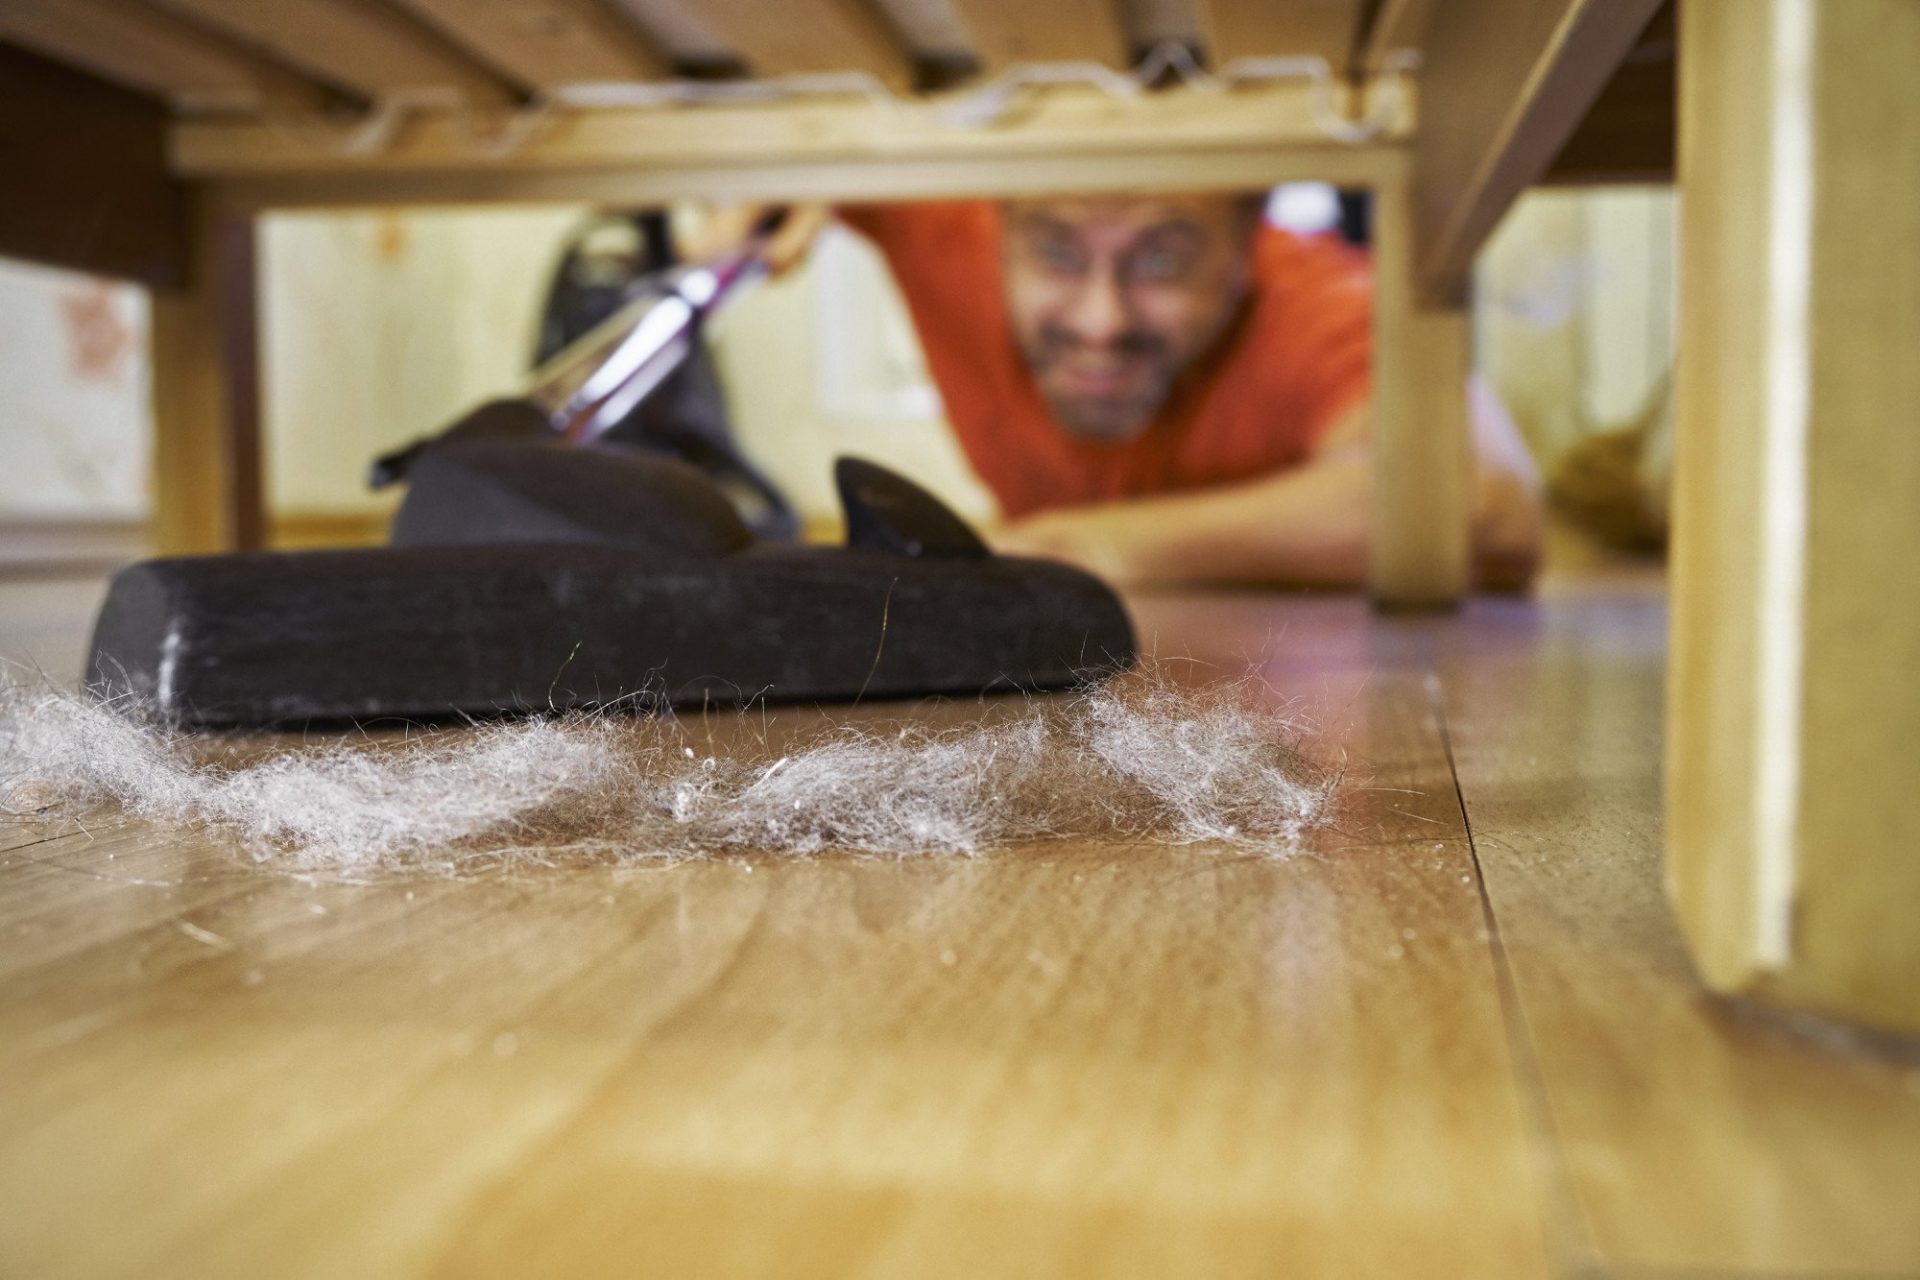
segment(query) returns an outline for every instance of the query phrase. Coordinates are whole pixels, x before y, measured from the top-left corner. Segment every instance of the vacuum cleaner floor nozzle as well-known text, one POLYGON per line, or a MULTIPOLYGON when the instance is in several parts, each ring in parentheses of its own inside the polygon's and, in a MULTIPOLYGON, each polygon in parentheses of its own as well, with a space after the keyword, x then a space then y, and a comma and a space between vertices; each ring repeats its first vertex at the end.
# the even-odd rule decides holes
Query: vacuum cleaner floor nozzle
POLYGON ((1066 688, 1123 668, 1134 660, 1133 633, 1118 598, 1094 577, 1059 563, 995 557, 931 496, 873 464, 845 464, 840 478, 856 542, 839 548, 741 544, 709 504, 684 489, 704 482, 696 471, 645 461, 626 474, 627 538, 604 518, 540 519, 540 508, 608 486, 607 462, 588 450, 492 442, 447 448, 435 467, 423 466, 395 528, 414 528, 423 545, 152 560, 126 569, 114 580, 95 627, 89 672, 101 694, 134 697, 170 719, 213 726, 495 715, 607 707, 852 699, 1066 688), (487 541, 487 510, 502 511, 533 541, 487 541), (650 482, 661 501, 643 501, 650 482))

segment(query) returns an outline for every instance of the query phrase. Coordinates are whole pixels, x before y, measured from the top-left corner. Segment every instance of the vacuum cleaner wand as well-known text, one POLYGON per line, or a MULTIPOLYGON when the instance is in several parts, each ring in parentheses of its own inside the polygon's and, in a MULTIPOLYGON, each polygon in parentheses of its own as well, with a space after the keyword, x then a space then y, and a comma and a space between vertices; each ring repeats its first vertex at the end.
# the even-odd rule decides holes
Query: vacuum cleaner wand
POLYGON ((542 366, 525 398, 546 410, 552 428, 574 444, 591 443, 619 423, 688 356, 699 327, 733 297, 767 274, 762 248, 784 221, 785 210, 777 210, 756 226, 745 247, 708 264, 682 269, 666 277, 666 293, 638 298, 542 366))
MULTIPOLYGON (((700 327, 723 306, 766 275, 765 246, 785 222, 788 211, 779 207, 758 220, 742 247, 710 262, 651 276, 644 282, 639 296, 540 366, 517 403, 538 414, 548 431, 574 445, 590 444, 620 423, 689 356, 700 327)), ((504 413, 512 401, 493 401, 441 432, 376 458, 369 472, 369 485, 377 491, 400 481, 425 446, 442 439, 515 433, 529 421, 527 412, 504 413)))

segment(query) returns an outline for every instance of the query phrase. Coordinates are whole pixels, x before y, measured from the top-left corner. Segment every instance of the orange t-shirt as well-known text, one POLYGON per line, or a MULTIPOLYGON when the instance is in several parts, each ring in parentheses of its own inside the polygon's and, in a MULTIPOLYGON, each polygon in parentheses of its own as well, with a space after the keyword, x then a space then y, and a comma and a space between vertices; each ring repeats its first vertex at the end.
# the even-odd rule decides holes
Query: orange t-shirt
POLYGON ((1048 508, 1222 484, 1296 466, 1310 455, 1325 429, 1366 392, 1370 355, 1371 277, 1365 254, 1330 236, 1306 237, 1265 226, 1257 235, 1252 289, 1244 311, 1217 349, 1180 378, 1166 404, 1140 436, 1123 443, 1089 442, 1073 436, 1057 423, 1020 355, 1007 313, 1002 275, 1000 209, 989 202, 843 207, 840 217, 879 246, 902 290, 953 429, 970 463, 1010 517, 1048 508))

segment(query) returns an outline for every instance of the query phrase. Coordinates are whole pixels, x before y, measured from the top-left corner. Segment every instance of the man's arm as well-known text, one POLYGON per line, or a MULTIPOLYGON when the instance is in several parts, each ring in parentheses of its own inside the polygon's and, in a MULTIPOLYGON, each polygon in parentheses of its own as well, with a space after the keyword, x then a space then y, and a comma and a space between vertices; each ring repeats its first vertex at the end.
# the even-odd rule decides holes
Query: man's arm
POLYGON ((783 205, 764 203, 677 206, 672 231, 676 251, 684 261, 701 262, 740 249, 755 228, 776 208, 786 208, 786 217, 775 232, 763 241, 759 256, 774 277, 783 274, 805 260, 831 215, 827 205, 806 202, 783 205))
MULTIPOLYGON (((1363 403, 1341 417, 1306 464, 1267 477, 1212 489, 1053 510, 1010 523, 988 535, 996 549, 1010 554, 1054 557, 1078 564, 1122 584, 1249 583, 1350 587, 1364 584, 1368 576, 1371 524, 1372 452, 1369 409, 1363 403)), ((1508 415, 1491 390, 1476 378, 1469 391, 1476 468, 1471 540, 1478 585, 1493 590, 1524 590, 1538 567, 1542 534, 1538 477, 1508 415)))

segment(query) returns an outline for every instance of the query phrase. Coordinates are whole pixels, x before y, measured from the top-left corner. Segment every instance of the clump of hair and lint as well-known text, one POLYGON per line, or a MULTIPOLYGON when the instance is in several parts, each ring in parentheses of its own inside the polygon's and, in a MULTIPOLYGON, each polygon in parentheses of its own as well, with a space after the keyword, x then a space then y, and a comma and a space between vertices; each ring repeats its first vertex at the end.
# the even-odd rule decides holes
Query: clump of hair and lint
POLYGON ((261 861, 304 872, 352 874, 580 859, 622 862, 755 852, 804 856, 831 850, 877 855, 970 854, 1037 840, 1088 838, 1174 844, 1205 842, 1273 853, 1289 852, 1306 832, 1332 822, 1339 777, 1303 754, 1304 724, 1242 684, 1193 690, 1149 669, 1068 695, 986 705, 965 723, 836 723, 775 743, 764 732, 719 748, 697 730, 702 721, 609 714, 410 730, 405 736, 297 746, 184 734, 137 711, 14 674, 0 672, 0 810, 57 819, 114 809, 168 826, 230 837, 261 861))

